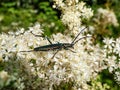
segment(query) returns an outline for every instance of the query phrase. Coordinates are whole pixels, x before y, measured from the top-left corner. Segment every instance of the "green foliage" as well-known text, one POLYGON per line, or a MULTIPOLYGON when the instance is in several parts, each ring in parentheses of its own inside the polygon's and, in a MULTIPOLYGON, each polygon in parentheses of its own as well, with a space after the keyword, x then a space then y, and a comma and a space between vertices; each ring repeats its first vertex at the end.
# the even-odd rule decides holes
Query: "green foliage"
POLYGON ((0 7, 0 32, 8 32, 10 30, 15 30, 19 28, 19 27, 23 27, 26 28, 32 25, 36 22, 37 22, 41 23, 43 27, 46 31, 45 31, 47 35, 49 35, 54 32, 63 32, 64 30, 64 28, 62 24, 57 15, 57 12, 55 10, 54 11, 50 5, 51 4, 47 1, 42 2, 38 0, 33 1, 29 2, 31 1, 22 1, 18 0, 12 1, 12 2, 8 0, 7 2, 3 1, 1 2, 0 7))
POLYGON ((90 85, 90 89, 93 90, 119 90, 120 86, 116 83, 113 77, 113 74, 109 73, 110 72, 106 69, 107 70, 104 70, 98 75, 96 79, 92 79, 91 82, 87 83, 90 85))
MULTIPOLYGON (((82 0, 85 1, 90 7, 91 5, 91 7, 94 11, 94 16, 97 12, 98 8, 102 8, 110 10, 114 12, 117 18, 119 25, 120 23, 120 12, 119 14, 120 8, 118 8, 120 4, 120 1, 118 0, 82 0)), ((104 37, 102 36, 107 37, 115 37, 115 38, 120 36, 120 32, 119 28, 120 30, 120 25, 116 27, 112 25, 107 25, 105 29, 104 28, 103 32, 101 28, 105 26, 100 27, 102 26, 99 27, 98 25, 96 29, 100 28, 99 31, 101 33, 94 33, 99 36, 97 37, 100 38, 102 37, 100 36, 104 37)), ((89 26, 91 24, 92 25, 96 25, 94 21, 93 22, 93 17, 89 23, 89 26)))
POLYGON ((112 90, 119 90, 120 87, 116 82, 113 77, 114 77, 114 75, 110 73, 109 72, 108 70, 104 70, 100 73, 99 78, 98 80, 103 84, 107 84, 111 89, 112 90))
POLYGON ((74 83, 72 82, 65 82, 67 83, 63 82, 58 86, 53 86, 54 90, 74 90, 72 86, 73 86, 74 83))
POLYGON ((39 14, 37 17, 38 21, 41 22, 42 22, 44 29, 47 34, 48 35, 49 35, 54 32, 55 33, 59 31, 59 32, 63 32, 64 30, 64 26, 63 26, 61 21, 60 20, 57 15, 57 12, 50 7, 50 3, 46 2, 43 2, 39 3, 39 10, 43 12, 39 12, 38 14, 39 14))
POLYGON ((23 90, 24 86, 25 85, 21 82, 19 77, 15 77, 17 76, 15 74, 17 73, 12 73, 12 75, 9 75, 7 79, 5 80, 1 78, 0 79, 0 90, 23 90))

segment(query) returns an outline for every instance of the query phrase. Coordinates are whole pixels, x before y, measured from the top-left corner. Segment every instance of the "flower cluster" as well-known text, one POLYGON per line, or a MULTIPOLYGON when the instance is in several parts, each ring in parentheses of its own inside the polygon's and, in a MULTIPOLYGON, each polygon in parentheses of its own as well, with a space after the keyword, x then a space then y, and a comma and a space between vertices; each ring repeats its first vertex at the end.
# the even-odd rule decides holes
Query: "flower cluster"
POLYGON ((118 26, 119 25, 117 20, 116 17, 115 13, 111 10, 103 9, 104 8, 99 8, 98 11, 98 16, 101 17, 102 20, 106 20, 102 22, 105 22, 103 23, 109 24, 113 24, 114 26, 118 26))
POLYGON ((119 25, 117 18, 114 12, 115 11, 113 11, 109 9, 98 8, 97 12, 96 13, 93 18, 94 24, 93 22, 94 29, 94 33, 96 34, 94 34, 97 38, 97 35, 103 35, 101 36, 106 35, 111 35, 112 33, 109 29, 108 31, 108 27, 111 26, 118 27, 119 25))
POLYGON ((103 42, 104 42, 105 46, 104 44, 104 50, 106 54, 106 56, 108 59, 109 60, 106 59, 107 64, 109 71, 109 72, 114 73, 115 73, 114 76, 115 74, 115 79, 119 84, 120 82, 120 38, 118 38, 115 40, 111 38, 112 39, 106 38, 105 38, 103 42))
MULTIPOLYGON (((35 77, 40 80, 38 86, 42 85, 41 88, 52 89, 54 85, 60 86, 63 81, 65 83, 70 82, 74 82, 74 88, 80 88, 82 85, 82 88, 87 89, 87 81, 96 76, 98 72, 109 67, 110 68, 115 68, 119 66, 115 64, 115 59, 113 56, 109 56, 107 59, 106 56, 105 50, 109 49, 112 47, 107 48, 108 46, 103 51, 97 44, 96 46, 92 45, 92 43, 91 38, 87 38, 80 41, 74 46, 74 49, 76 53, 70 52, 72 51, 63 50, 59 51, 56 56, 52 59, 50 58, 54 55, 55 51, 41 52, 42 51, 37 52, 33 51, 34 52, 19 52, 22 51, 26 51, 33 50, 34 47, 45 45, 50 43, 49 42, 41 37, 35 37, 31 32, 31 31, 35 34, 41 34, 43 33, 41 29, 40 30, 40 25, 36 24, 34 27, 30 27, 29 30, 28 30, 23 33, 24 30, 22 29, 16 33, 10 32, 9 31, 9 35, 5 34, 1 34, 0 37, 1 48, 0 49, 1 61, 6 62, 17 62, 22 65, 15 64, 18 73, 22 73, 22 77, 23 81, 26 80, 33 81, 33 77, 35 77), (28 75, 26 78, 26 74, 28 75)), ((53 34, 52 37, 53 37, 52 42, 54 43, 58 41, 61 42, 72 42, 72 38, 68 36, 64 36, 63 34, 59 33, 57 35, 53 34)), ((12 68, 7 72, 11 73, 13 71, 9 71, 13 69, 13 65, 5 68, 12 68)), ((34 83, 38 83, 38 81, 34 80, 34 83)), ((116 71, 116 75, 119 76, 119 75, 116 71)), ((105 45, 111 45, 106 43, 105 45)), ((24 82, 25 86, 27 82, 24 82)), ((20 78, 21 74, 19 77, 20 78)), ((120 77, 115 77, 118 78, 120 77)), ((23 83, 22 81, 20 82, 23 83)))
POLYGON ((89 19, 92 15, 93 17, 93 10, 92 12, 91 8, 88 8, 86 7, 84 2, 78 2, 78 0, 65 0, 63 3, 63 0, 52 0, 55 2, 54 7, 59 8, 62 12, 62 14, 61 19, 64 25, 68 26, 69 32, 70 34, 70 29, 73 34, 79 33, 78 32, 78 28, 82 26, 81 25, 82 20, 80 20, 84 18, 89 19), (74 32, 73 30, 74 28, 74 32))
MULTIPOLYGON (((87 82, 91 80, 91 78, 95 78, 97 74, 103 70, 108 68, 111 72, 118 69, 120 64, 116 57, 119 53, 119 44, 118 44, 114 41, 110 39, 104 39, 105 45, 106 46, 102 49, 99 45, 96 45, 92 44, 92 37, 82 39, 74 45, 74 51, 77 53, 74 53, 68 50, 61 50, 56 54, 54 58, 50 58, 55 54, 56 51, 49 51, 45 52, 41 51, 34 51, 32 50, 36 47, 47 45, 50 44, 47 40, 42 37, 37 37, 33 34, 40 35, 44 34, 42 29, 40 25, 36 24, 35 26, 31 27, 27 30, 21 29, 15 32, 8 32, 8 34, 4 33, 0 34, 0 61, 6 63, 5 67, 5 71, 10 72, 8 73, 13 74, 13 72, 18 73, 14 75, 20 79, 16 80, 21 88, 19 89, 32 89, 36 90, 39 89, 52 90, 57 88, 55 87, 60 87, 64 86, 68 83, 72 84, 71 87, 72 89, 77 90, 79 89, 88 90, 89 86, 88 87, 87 82), (114 51, 115 55, 112 54, 114 51)), ((81 23, 81 17, 83 17, 87 18, 91 17, 93 12, 90 8, 86 8, 84 3, 83 2, 79 3, 78 2, 77 0, 65 0, 67 1, 59 0, 54 0, 55 3, 62 12, 63 13, 61 18, 64 24, 68 26, 68 30, 76 36, 80 30, 82 30, 84 26, 83 25, 80 29, 81 23)), ((69 34, 65 35, 60 33, 56 33, 58 34, 53 34, 51 39, 52 43, 57 43, 58 41, 62 43, 71 43, 73 39, 69 34)), ((119 72, 115 72, 116 76, 116 80, 118 80, 119 82, 120 77, 118 76, 120 76, 119 72)), ((84 33, 81 33, 81 35, 79 35, 78 39, 84 35, 84 33)), ((120 39, 116 40, 119 41, 120 39)))
POLYGON ((101 24, 104 26, 105 25, 112 24, 114 26, 118 26, 119 25, 116 17, 115 13, 111 10, 100 8, 99 8, 97 12, 97 14, 95 20, 98 24, 101 24), (100 22, 101 22, 102 23, 100 23, 100 22))

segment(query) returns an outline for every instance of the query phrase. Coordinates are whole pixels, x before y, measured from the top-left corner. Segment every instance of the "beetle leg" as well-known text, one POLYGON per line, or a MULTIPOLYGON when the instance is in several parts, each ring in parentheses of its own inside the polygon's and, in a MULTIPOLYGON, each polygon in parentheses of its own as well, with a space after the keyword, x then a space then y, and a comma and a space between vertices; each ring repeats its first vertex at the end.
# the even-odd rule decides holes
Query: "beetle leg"
POLYGON ((43 35, 37 35, 35 34, 31 31, 32 34, 37 37, 44 37, 48 40, 51 45, 52 43, 49 38, 43 35))
POLYGON ((72 50, 65 46, 64 47, 65 50, 69 50, 74 53, 76 53, 76 52, 72 50))
POLYGON ((70 49, 66 49, 69 50, 74 53, 76 53, 76 52, 70 49))
POLYGON ((54 54, 51 59, 53 59, 55 56, 59 51, 58 49, 54 54))
POLYGON ((34 34, 31 30, 30 34, 31 32, 34 36, 39 37, 45 37, 42 35, 38 35, 34 34))
POLYGON ((65 50, 69 50, 74 53, 76 53, 76 52, 66 47, 65 50))
POLYGON ((48 37, 46 37, 50 44, 52 44, 52 43, 48 37))

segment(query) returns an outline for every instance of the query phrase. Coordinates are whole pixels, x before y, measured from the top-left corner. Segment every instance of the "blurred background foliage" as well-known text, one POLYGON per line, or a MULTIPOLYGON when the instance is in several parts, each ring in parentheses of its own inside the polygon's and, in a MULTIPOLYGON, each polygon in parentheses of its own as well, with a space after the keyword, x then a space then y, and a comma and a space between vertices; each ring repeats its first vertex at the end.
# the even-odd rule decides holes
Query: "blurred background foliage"
POLYGON ((0 32, 8 32, 10 30, 14 30, 14 31, 22 27, 26 28, 31 26, 35 24, 37 22, 41 23, 41 24, 44 29, 46 34, 49 35, 53 32, 55 33, 58 32, 63 32, 64 28, 64 27, 61 22, 58 16, 59 13, 60 12, 52 8, 52 2, 47 0, 26 0, 28 1, 22 0, 0 0, 0 32))
MULTIPOLYGON (((46 31, 44 31, 46 35, 50 35, 53 33, 61 32, 63 33, 65 29, 65 27, 60 20, 60 18, 61 12, 58 10, 52 8, 52 4, 53 4, 52 0, 0 0, 0 33, 2 32, 6 32, 6 33, 11 30, 14 31, 18 30, 20 28, 24 28, 26 29, 31 26, 38 22, 42 25, 42 28, 46 31)), ((120 6, 120 1, 118 0, 79 0, 86 2, 87 6, 92 8, 94 10, 94 14, 96 14, 99 7, 100 8, 105 8, 113 10, 117 18, 119 24, 120 22, 120 15, 119 10, 120 12, 119 4, 120 6)), ((119 90, 120 88, 120 87, 115 81, 112 74, 107 71, 109 70, 104 70, 104 71, 100 73, 97 79, 97 80, 89 82, 88 83, 90 86, 97 85, 94 83, 101 82, 102 85, 107 84, 109 87, 109 89, 104 89, 107 90, 119 90)), ((99 30, 93 34, 96 35, 96 41, 101 41, 105 35, 105 37, 112 37, 116 38, 120 36, 120 26, 116 27, 115 27, 112 25, 108 25, 105 30, 107 31, 100 30, 101 28, 102 27, 98 27, 95 29, 99 30)), ((83 23, 89 25, 94 26, 95 24, 91 17, 91 20, 87 21, 83 20, 83 23)), ((4 66, 3 64, 0 64, 1 65, 0 70, 3 70, 4 66)), ((7 87, 9 87, 14 84, 7 84, 6 88, 7 87)), ((13 78, 9 81, 13 81, 16 79, 12 77, 13 78)), ((64 85, 61 87, 65 88, 67 86, 63 87, 64 85)), ((101 89, 97 89, 95 90, 99 90, 101 89)), ((67 89, 68 88, 64 89, 67 90, 67 89)))
MULTIPOLYGON (((119 4, 120 6, 120 1, 118 0, 91 0, 93 1, 92 4, 92 8, 94 11, 95 14, 97 10, 97 9, 102 7, 102 8, 110 10, 114 12, 118 21, 118 24, 120 24, 120 15, 119 10, 120 12, 119 4)), ((117 27, 116 27, 112 25, 109 25, 106 27, 108 31, 105 32, 107 33, 101 32, 101 35, 106 36, 114 37, 115 38, 120 36, 120 25, 117 27)), ((89 0, 84 0, 87 1, 91 1, 89 0)))

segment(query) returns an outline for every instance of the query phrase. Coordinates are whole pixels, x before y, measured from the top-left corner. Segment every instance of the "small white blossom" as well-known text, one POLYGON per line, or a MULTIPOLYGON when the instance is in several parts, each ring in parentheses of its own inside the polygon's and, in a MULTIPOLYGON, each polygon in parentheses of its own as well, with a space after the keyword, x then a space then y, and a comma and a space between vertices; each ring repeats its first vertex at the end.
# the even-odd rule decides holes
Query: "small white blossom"
POLYGON ((100 8, 98 9, 98 13, 97 16, 99 21, 101 19, 102 20, 104 24, 111 24, 115 26, 118 26, 119 25, 116 17, 114 12, 111 10, 100 8))
POLYGON ((9 77, 8 72, 4 71, 0 71, 0 80, 1 78, 4 82, 8 80, 9 77))

